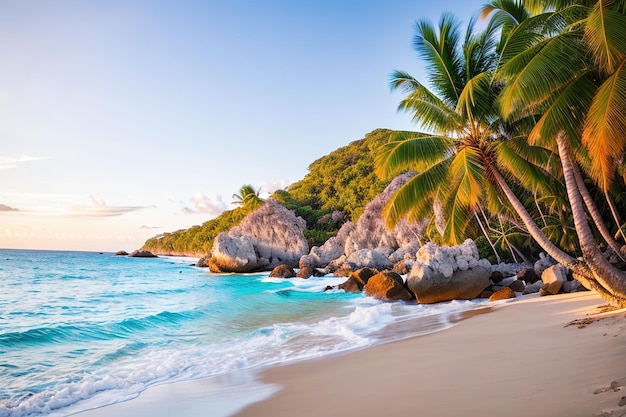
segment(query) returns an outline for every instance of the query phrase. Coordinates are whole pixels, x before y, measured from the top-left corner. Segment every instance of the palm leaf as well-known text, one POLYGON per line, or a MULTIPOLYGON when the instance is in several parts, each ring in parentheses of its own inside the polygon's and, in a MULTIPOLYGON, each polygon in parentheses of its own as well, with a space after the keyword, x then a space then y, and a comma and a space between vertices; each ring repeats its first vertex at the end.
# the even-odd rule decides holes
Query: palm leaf
POLYGON ((433 165, 438 163, 452 150, 452 139, 445 137, 428 135, 423 133, 406 131, 397 131, 391 136, 392 140, 379 148, 375 157, 375 171, 378 176, 382 178, 388 178, 396 175, 400 172, 406 170, 412 170, 423 171, 428 169, 433 165))
POLYGON ((586 21, 584 34, 584 38, 590 47, 598 66, 607 73, 611 73, 615 71, 626 54, 626 15, 619 11, 614 9, 607 1, 597 1, 586 21))
POLYGON ((450 160, 447 158, 434 165, 427 170, 419 173, 409 180, 395 193, 392 196, 385 206, 382 214, 388 226, 393 227, 404 217, 408 215, 410 220, 416 221, 420 221, 428 217, 432 210, 432 203, 433 197, 439 188, 445 185, 450 166, 450 160))
POLYGON ((615 72, 601 85, 593 99, 586 118, 582 139, 589 152, 593 157, 591 163, 590 174, 603 190, 607 190, 614 177, 616 160, 622 153, 626 146, 626 60, 623 60, 615 72))

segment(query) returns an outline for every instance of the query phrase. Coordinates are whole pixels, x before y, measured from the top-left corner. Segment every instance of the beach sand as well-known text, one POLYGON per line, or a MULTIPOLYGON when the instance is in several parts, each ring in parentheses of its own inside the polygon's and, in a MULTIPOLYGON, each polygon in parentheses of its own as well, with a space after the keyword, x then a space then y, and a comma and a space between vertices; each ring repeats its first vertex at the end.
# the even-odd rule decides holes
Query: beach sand
MULTIPOLYGON (((447 330, 374 347, 330 358, 276 367, 262 371, 259 378, 277 393, 267 399, 250 405, 237 413, 237 417, 313 416, 317 417, 420 416, 482 416, 543 416, 558 417, 626 416, 626 314, 623 310, 598 314, 598 307, 605 304, 596 293, 584 292, 550 297, 526 296, 513 303, 497 304, 485 314, 477 314, 447 330)), ((147 391, 134 400, 81 414, 82 417, 140 415, 166 416, 175 409, 180 416, 211 416, 206 399, 202 395, 202 381, 191 381, 194 395, 182 394, 176 383, 167 385, 147 391)), ((251 394, 242 389, 238 396, 243 397, 251 394)))

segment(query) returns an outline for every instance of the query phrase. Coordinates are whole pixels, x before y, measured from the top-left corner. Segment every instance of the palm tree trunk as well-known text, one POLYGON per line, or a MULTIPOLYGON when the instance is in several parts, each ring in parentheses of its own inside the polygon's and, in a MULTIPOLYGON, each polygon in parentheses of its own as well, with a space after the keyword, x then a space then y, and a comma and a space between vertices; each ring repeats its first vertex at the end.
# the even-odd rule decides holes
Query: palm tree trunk
POLYGON ((591 272, 587 269, 585 265, 576 259, 564 252, 551 242, 539 228, 530 215, 524 206, 508 185, 496 167, 491 167, 492 174, 498 184, 521 219, 532 238, 555 260, 580 275, 593 279, 591 272))
POLYGON ((611 265, 601 252, 594 237, 586 218, 581 195, 578 190, 575 177, 573 165, 570 159, 568 145, 565 139, 565 134, 562 132, 557 135, 556 141, 563 171, 564 179, 574 222, 583 255, 583 259, 593 274, 595 279, 606 291, 612 295, 614 299, 609 301, 622 300, 618 303, 626 306, 626 274, 618 270, 611 265))
POLYGON ((617 233, 614 236, 615 240, 620 234, 622 238, 626 243, 626 236, 622 228, 621 219, 613 201, 607 190, 605 192, 605 197, 608 204, 610 208, 613 218, 617 225, 618 229, 617 233))
POLYGON ((576 164, 571 163, 575 180, 578 190, 584 202, 587 209, 600 233, 609 246, 621 259, 620 246, 613 237, 601 216, 598 208, 591 196, 585 184, 579 168, 576 164))
POLYGON ((476 211, 474 211, 475 218, 479 225, 482 231, 493 251, 496 257, 497 263, 500 264, 501 260, 499 255, 495 247, 490 238, 488 233, 485 229, 476 211))

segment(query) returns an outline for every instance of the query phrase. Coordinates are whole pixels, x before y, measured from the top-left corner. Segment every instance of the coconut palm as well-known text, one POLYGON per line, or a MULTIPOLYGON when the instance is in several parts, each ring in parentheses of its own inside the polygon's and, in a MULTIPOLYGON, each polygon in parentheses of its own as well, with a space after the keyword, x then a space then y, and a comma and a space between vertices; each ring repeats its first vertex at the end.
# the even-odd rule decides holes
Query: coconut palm
POLYGON ((444 242, 454 244, 464 240, 469 228, 478 227, 480 206, 487 206, 486 201, 494 198, 485 176, 484 162, 494 158, 494 146, 498 137, 492 124, 497 118, 497 110, 493 106, 500 86, 490 84, 490 75, 496 68, 496 32, 491 26, 479 33, 474 32, 472 22, 462 38, 459 23, 451 14, 443 14, 437 28, 424 19, 416 24, 414 47, 427 64, 431 90, 406 72, 396 70, 391 77, 391 87, 405 92, 407 96, 399 105, 400 110, 413 112, 415 121, 435 133, 413 132, 397 132, 393 140, 380 150, 376 158, 377 173, 384 177, 390 177, 403 170, 412 169, 419 172, 394 194, 383 212, 389 224, 394 224, 408 214, 410 220, 421 220, 430 216, 435 202, 441 203, 445 219, 444 242))
POLYGON ((264 200, 260 196, 261 188, 255 189, 251 184, 246 184, 241 187, 238 194, 236 193, 231 197, 235 200, 232 203, 237 205, 241 207, 246 214, 250 213, 258 208, 263 204, 264 200))
POLYGON ((626 131, 626 18, 624 1, 545 1, 553 10, 528 19, 510 30, 508 40, 509 50, 505 47, 502 54, 505 58, 499 72, 506 82, 501 98, 503 113, 508 118, 536 117, 537 122, 528 137, 530 143, 544 146, 558 152, 573 218, 585 262, 597 282, 618 304, 626 304, 626 275, 612 267, 600 252, 586 216, 586 207, 606 242, 619 253, 619 246, 606 226, 586 188, 577 162, 583 162, 582 145, 593 157, 585 167, 601 190, 608 191, 614 179, 617 166, 623 158, 626 142, 622 132, 626 131))

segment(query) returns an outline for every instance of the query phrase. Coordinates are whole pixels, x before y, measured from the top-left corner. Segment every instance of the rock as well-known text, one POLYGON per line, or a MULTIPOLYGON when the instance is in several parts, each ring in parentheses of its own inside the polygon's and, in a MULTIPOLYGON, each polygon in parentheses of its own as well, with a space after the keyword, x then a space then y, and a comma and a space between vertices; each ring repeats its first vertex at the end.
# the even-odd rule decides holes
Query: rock
POLYGON ((343 289, 346 293, 360 293, 362 290, 364 285, 356 277, 352 276, 349 277, 349 278, 338 286, 339 289, 343 289))
POLYGON ((544 284, 542 280, 539 280, 535 282, 526 286, 523 292, 523 294, 531 294, 539 292, 541 288, 542 288, 544 284))
POLYGON ((233 272, 238 273, 242 273, 260 270, 270 265, 267 263, 259 263, 251 238, 247 236, 234 237, 227 233, 222 232, 215 238, 212 249, 212 255, 209 261, 209 267, 211 272, 218 273, 233 272))
POLYGON ((525 288, 525 285, 523 281, 521 280, 517 280, 517 279, 508 285, 508 289, 509 288, 516 292, 523 292, 525 288))
POLYGON ((508 287, 505 287, 494 293, 489 297, 489 301, 491 301, 491 302, 500 300, 516 298, 516 296, 515 291, 508 287))
POLYGON ((495 292, 489 289, 486 289, 479 294, 477 298, 481 298, 482 299, 486 298, 490 298, 494 293, 495 292))
POLYGON ((539 280, 541 278, 535 273, 534 269, 530 268, 525 268, 519 271, 516 278, 522 280, 528 284, 531 284, 539 280))
POLYGON ((514 275, 513 277, 509 277, 505 278, 497 284, 500 285, 502 287, 506 287, 510 286, 513 282, 517 281, 517 279, 514 275))
POLYGON ((367 268, 386 269, 390 269, 393 267, 393 263, 388 259, 386 255, 376 250, 368 249, 361 249, 355 252, 354 252, 347 257, 346 262, 350 264, 355 269, 367 268))
POLYGON ((438 247, 432 243, 428 243, 419 249, 416 255, 416 260, 407 279, 407 286, 416 296, 419 303, 427 304, 456 299, 474 299, 485 289, 490 286, 491 267, 487 260, 479 259, 478 251, 474 242, 468 239, 461 245, 453 247, 438 247))
POLYGON ((542 273, 541 279, 545 285, 542 288, 541 295, 554 295, 558 293, 561 289, 563 285, 567 280, 568 268, 560 264, 556 264, 548 268, 542 273))
POLYGON ((123 250, 122 250, 115 252, 115 256, 128 256, 129 254, 129 253, 123 250))
POLYGON ((273 269, 269 275, 269 277, 286 278, 291 278, 296 277, 296 274, 294 270, 290 265, 283 264, 278 266, 277 266, 273 269))
POLYGON ((302 268, 297 272, 296 277, 302 278, 306 279, 312 276, 317 277, 321 277, 325 275, 325 273, 316 268, 315 268, 311 266, 304 266, 306 267, 302 268))
POLYGON ((353 268, 346 264, 343 265, 343 266, 338 269, 334 271, 333 275, 336 277, 346 277, 350 275, 353 271, 353 268))
POLYGON ((581 291, 585 291, 586 289, 580 282, 574 279, 573 280, 569 280, 563 283, 562 290, 565 293, 571 293, 581 291))
POLYGON ((345 242, 350 233, 354 230, 355 224, 351 222, 348 222, 343 225, 336 236, 330 238, 321 247, 314 246, 308 255, 304 255, 300 258, 299 265, 301 269, 305 266, 321 267, 325 267, 333 261, 342 257, 346 254, 344 248, 345 242))
MULTIPOLYGON (((542 252, 542 253, 539 254, 540 259, 536 261, 533 268, 535 273, 537 277, 541 277, 543 272, 548 268, 556 263, 551 257, 542 252)), ((524 280, 528 283, 529 281, 524 280)))
MULTIPOLYGON (((377 196, 368 204, 356 223, 345 222, 336 236, 331 238, 320 247, 313 247, 308 255, 304 255, 300 260, 300 267, 308 265, 318 267, 326 267, 336 259, 347 256, 364 249, 375 250, 387 257, 392 256, 390 262, 393 263, 403 258, 413 260, 419 244, 419 238, 423 233, 425 223, 409 223, 406 219, 402 219, 392 231, 388 229, 382 216, 382 210, 393 194, 416 173, 411 172, 402 174, 395 178, 382 193, 377 196)), ((357 263, 357 267, 365 266, 357 263)))
POLYGON ((131 257, 148 258, 156 258, 157 256, 158 255, 154 255, 152 252, 145 250, 136 250, 134 251, 127 256, 131 257))
POLYGON ((409 273, 409 268, 406 261, 405 260, 401 260, 396 262, 393 266, 392 271, 399 274, 400 275, 405 275, 409 273))
POLYGON ((382 272, 370 277, 364 288, 365 294, 372 297, 385 301, 395 301, 399 300, 410 301, 414 299, 414 295, 405 287, 401 276, 393 272, 382 272))
POLYGON ((247 272, 265 270, 269 270, 281 264, 296 266, 303 255, 308 252, 308 244, 303 234, 307 223, 300 217, 296 217, 293 211, 287 209, 277 201, 270 198, 258 209, 249 214, 238 226, 234 227, 227 233, 220 233, 214 241, 211 260, 209 265, 213 272, 247 272))
POLYGON ((209 265, 209 261, 211 257, 211 254, 207 254, 199 259, 196 263, 195 266, 198 267, 208 267, 209 265))
POLYGON ((363 288, 367 283, 370 278, 378 273, 377 269, 367 268, 363 268, 351 273, 348 280, 338 286, 339 289, 343 289, 347 292, 353 292, 357 293, 362 291, 363 288))
POLYGON ((504 276, 502 272, 495 270, 497 271, 493 271, 490 276, 490 280, 493 284, 497 284, 501 282, 504 278, 504 276))

